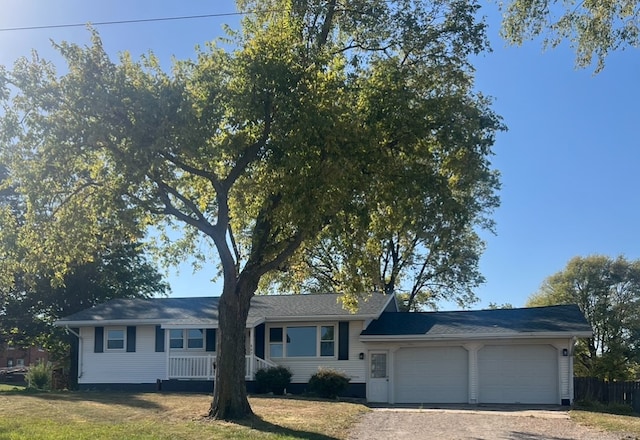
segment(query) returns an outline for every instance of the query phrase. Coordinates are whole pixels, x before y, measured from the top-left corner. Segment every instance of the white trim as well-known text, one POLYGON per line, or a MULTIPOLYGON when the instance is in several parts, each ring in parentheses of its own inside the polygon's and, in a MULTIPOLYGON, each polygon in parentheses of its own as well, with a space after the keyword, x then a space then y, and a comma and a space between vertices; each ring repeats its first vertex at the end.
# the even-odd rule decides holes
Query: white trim
POLYGON ((512 333, 474 333, 470 334, 464 333, 452 335, 361 335, 359 339, 363 342, 387 342, 414 341, 463 340, 490 339, 492 340, 511 339, 554 339, 572 337, 592 337, 592 332, 528 332, 524 333, 520 332, 514 332, 512 333))
POLYGON ((165 323, 168 319, 151 319, 147 320, 135 319, 129 319, 125 320, 96 320, 74 321, 55 321, 54 326, 62 327, 66 326, 77 327, 124 326, 131 326, 156 325, 165 323))

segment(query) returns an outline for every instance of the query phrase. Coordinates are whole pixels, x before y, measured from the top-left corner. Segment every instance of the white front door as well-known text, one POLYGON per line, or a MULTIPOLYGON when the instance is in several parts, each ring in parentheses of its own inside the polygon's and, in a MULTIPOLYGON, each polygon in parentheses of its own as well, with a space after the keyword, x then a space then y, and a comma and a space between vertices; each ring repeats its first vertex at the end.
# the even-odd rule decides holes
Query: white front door
POLYGON ((389 383, 388 370, 388 353, 385 351, 371 351, 369 354, 369 371, 368 394, 368 402, 388 402, 388 387, 389 383))

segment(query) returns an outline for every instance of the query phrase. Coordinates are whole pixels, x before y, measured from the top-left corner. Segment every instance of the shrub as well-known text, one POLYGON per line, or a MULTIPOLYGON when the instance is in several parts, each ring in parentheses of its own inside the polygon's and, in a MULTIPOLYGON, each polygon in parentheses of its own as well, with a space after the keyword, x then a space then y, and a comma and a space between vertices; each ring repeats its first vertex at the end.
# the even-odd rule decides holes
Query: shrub
POLYGON ((318 372, 311 376, 309 383, 309 390, 313 393, 321 397, 328 398, 335 398, 347 389, 350 379, 343 373, 332 369, 320 367, 318 372))
POLYGON ((273 392, 274 395, 283 395, 286 388, 291 382, 292 373, 288 368, 281 366, 276 366, 258 370, 255 375, 257 387, 259 392, 273 392))
POLYGON ((43 390, 47 389, 50 387, 52 375, 52 370, 51 365, 47 363, 42 362, 34 366, 30 366, 29 370, 25 376, 28 388, 43 390))

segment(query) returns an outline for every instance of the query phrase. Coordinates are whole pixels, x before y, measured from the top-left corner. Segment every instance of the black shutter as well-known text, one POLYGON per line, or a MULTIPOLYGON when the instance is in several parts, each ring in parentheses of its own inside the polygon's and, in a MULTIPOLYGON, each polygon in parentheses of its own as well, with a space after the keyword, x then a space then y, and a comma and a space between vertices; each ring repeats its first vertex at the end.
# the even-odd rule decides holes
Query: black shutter
POLYGON ((136 327, 134 326, 127 326, 126 347, 126 352, 135 352, 136 350, 136 327))
POLYGON ((216 330, 214 329, 209 328, 205 330, 206 334, 206 351, 208 352, 212 352, 216 351, 216 330))
POLYGON ((255 329, 255 355, 261 359, 265 359, 265 323, 258 325, 255 329))
POLYGON ((338 340, 338 360, 349 360, 349 321, 339 321, 338 340))
POLYGON ((104 338, 104 327, 95 327, 94 340, 94 352, 97 353, 101 353, 105 350, 103 350, 104 338))
POLYGON ((164 352, 165 350, 165 330, 160 327, 162 326, 158 325, 157 324, 155 331, 155 352, 164 352))

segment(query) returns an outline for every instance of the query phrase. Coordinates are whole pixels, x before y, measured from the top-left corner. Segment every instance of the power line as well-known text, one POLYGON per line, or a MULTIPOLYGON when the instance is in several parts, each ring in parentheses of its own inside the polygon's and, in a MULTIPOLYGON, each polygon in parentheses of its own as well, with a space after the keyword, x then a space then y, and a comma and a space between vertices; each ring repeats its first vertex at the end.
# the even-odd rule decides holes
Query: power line
POLYGON ((242 15, 246 15, 246 12, 230 12, 228 13, 222 13, 186 16, 168 17, 141 19, 125 20, 82 23, 63 24, 53 25, 30 26, 7 28, 0 28, 0 32, 19 31, 32 30, 61 28, 84 27, 88 25, 97 26, 121 24, 143 23, 150 22, 172 21, 198 19, 206 18, 225 17, 242 15))

